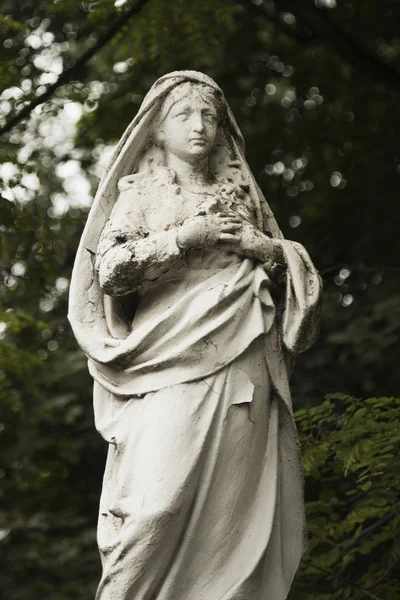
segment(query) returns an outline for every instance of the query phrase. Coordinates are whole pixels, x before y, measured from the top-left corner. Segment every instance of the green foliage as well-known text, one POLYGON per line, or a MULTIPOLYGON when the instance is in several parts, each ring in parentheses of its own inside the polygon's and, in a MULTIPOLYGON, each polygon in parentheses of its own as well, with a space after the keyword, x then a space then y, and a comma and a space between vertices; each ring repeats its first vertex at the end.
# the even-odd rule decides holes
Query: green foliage
POLYGON ((8 32, 12 33, 13 32, 24 32, 25 28, 24 24, 18 21, 11 18, 7 15, 0 15, 0 27, 1 27, 8 32))
POLYGON ((307 518, 310 537, 309 552, 298 575, 291 597, 306 600, 357 598, 367 597, 367 591, 374 598, 394 600, 400 596, 400 579, 398 575, 398 564, 400 560, 400 479, 398 471, 398 458, 400 450, 400 434, 397 427, 400 417, 400 399, 383 397, 362 400, 342 394, 330 394, 322 405, 297 411, 296 416, 303 449, 303 461, 306 479, 307 518))
POLYGON ((125 39, 129 30, 130 44, 124 48, 128 51, 126 58, 133 58, 132 64, 149 61, 162 72, 168 70, 172 64, 178 60, 182 66, 195 63, 199 67, 208 67, 216 62, 223 52, 223 41, 233 30, 233 23, 232 19, 235 8, 234 3, 228 3, 224 0, 207 0, 192 3, 190 10, 187 10, 187 2, 180 0, 169 3, 159 0, 154 0, 145 6, 140 15, 135 21, 134 25, 128 23, 113 42, 113 46, 122 46, 120 42, 125 39))

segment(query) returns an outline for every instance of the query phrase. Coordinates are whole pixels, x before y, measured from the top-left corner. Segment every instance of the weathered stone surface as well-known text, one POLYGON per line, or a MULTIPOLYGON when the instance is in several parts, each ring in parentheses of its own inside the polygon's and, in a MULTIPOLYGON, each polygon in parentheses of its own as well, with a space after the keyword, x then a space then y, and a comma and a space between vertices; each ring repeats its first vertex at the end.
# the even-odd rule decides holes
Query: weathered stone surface
POLYGON ((87 354, 93 379, 96 426, 110 446, 100 507, 98 539, 103 567, 96 600, 285 600, 306 543, 301 464, 288 383, 294 356, 311 345, 316 336, 320 298, 320 279, 303 247, 282 237, 274 218, 245 161, 241 134, 217 84, 201 73, 185 71, 168 74, 155 83, 120 142, 99 187, 78 252, 71 285, 69 318, 78 341, 87 354))

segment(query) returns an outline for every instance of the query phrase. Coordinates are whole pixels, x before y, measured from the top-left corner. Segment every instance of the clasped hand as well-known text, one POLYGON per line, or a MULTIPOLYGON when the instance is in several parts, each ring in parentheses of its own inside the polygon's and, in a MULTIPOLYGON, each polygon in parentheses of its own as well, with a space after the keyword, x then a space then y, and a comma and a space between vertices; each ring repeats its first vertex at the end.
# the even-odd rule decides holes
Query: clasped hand
POLYGON ((226 244, 227 248, 239 255, 264 261, 271 257, 274 248, 272 240, 247 221, 239 217, 235 213, 229 212, 221 213, 213 215, 197 216, 187 219, 178 230, 177 241, 179 247, 186 251, 191 249, 208 247, 220 243, 226 244))

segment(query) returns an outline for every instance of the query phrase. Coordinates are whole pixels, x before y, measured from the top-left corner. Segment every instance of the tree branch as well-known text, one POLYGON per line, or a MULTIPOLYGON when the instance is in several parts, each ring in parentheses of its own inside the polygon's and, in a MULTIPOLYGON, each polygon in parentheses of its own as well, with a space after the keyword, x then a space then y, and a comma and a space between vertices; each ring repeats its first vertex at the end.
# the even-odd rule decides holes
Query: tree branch
POLYGON ((342 577, 342 576, 329 569, 320 566, 316 564, 310 559, 306 555, 302 560, 307 564, 312 567, 332 576, 337 578, 341 583, 346 583, 352 587, 359 590, 363 594, 369 598, 373 600, 383 600, 367 590, 363 588, 356 582, 346 577, 342 577))
POLYGON ((298 20, 310 30, 310 34, 302 33, 300 29, 289 28, 279 17, 279 13, 270 11, 262 4, 252 4, 252 8, 276 24, 285 33, 298 41, 306 42, 313 40, 320 42, 327 42, 343 59, 357 70, 367 74, 370 79, 378 80, 390 89, 400 91, 400 71, 392 66, 383 62, 365 48, 356 40, 340 28, 328 15, 329 9, 318 8, 309 0, 276 0, 276 6, 280 7, 281 12, 291 11, 298 20))
POLYGON ((293 2, 293 0, 278 0, 278 4, 289 4, 294 14, 305 21, 311 28, 319 39, 328 42, 334 50, 342 56, 345 61, 368 74, 370 78, 381 81, 385 86, 400 92, 400 74, 398 70, 390 65, 383 62, 378 58, 372 54, 356 40, 340 28, 328 15, 329 9, 323 9, 317 8, 312 2, 293 2))
POLYGON ((58 88, 72 80, 82 67, 105 46, 109 43, 122 28, 133 16, 137 15, 148 0, 137 0, 127 11, 120 15, 104 35, 100 36, 96 43, 79 57, 74 64, 63 71, 55 83, 47 87, 46 91, 24 107, 5 124, 0 130, 0 136, 4 135, 24 119, 38 106, 50 99, 51 97, 58 88))
POLYGON ((400 561, 400 557, 393 562, 391 564, 384 572, 383 574, 377 581, 372 584, 368 585, 367 588, 372 589, 373 589, 379 585, 387 576, 400 561))
POLYGON ((285 21, 281 18, 282 14, 273 9, 270 8, 263 4, 257 4, 251 1, 250 2, 246 2, 246 4, 250 10, 265 17, 270 21, 274 23, 285 33, 289 36, 300 42, 308 42, 315 38, 314 33, 309 29, 305 32, 296 27, 293 27, 285 23, 285 21))

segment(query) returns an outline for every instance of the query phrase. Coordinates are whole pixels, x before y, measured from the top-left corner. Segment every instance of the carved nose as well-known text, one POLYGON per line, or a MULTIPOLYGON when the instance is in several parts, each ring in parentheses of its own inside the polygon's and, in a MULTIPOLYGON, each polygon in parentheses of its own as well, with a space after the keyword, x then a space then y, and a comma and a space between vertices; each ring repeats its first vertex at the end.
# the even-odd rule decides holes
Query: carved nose
POLYGON ((193 122, 192 127, 193 125, 193 130, 198 131, 200 132, 204 130, 204 125, 202 115, 198 114, 200 115, 194 115, 193 118, 193 122))

